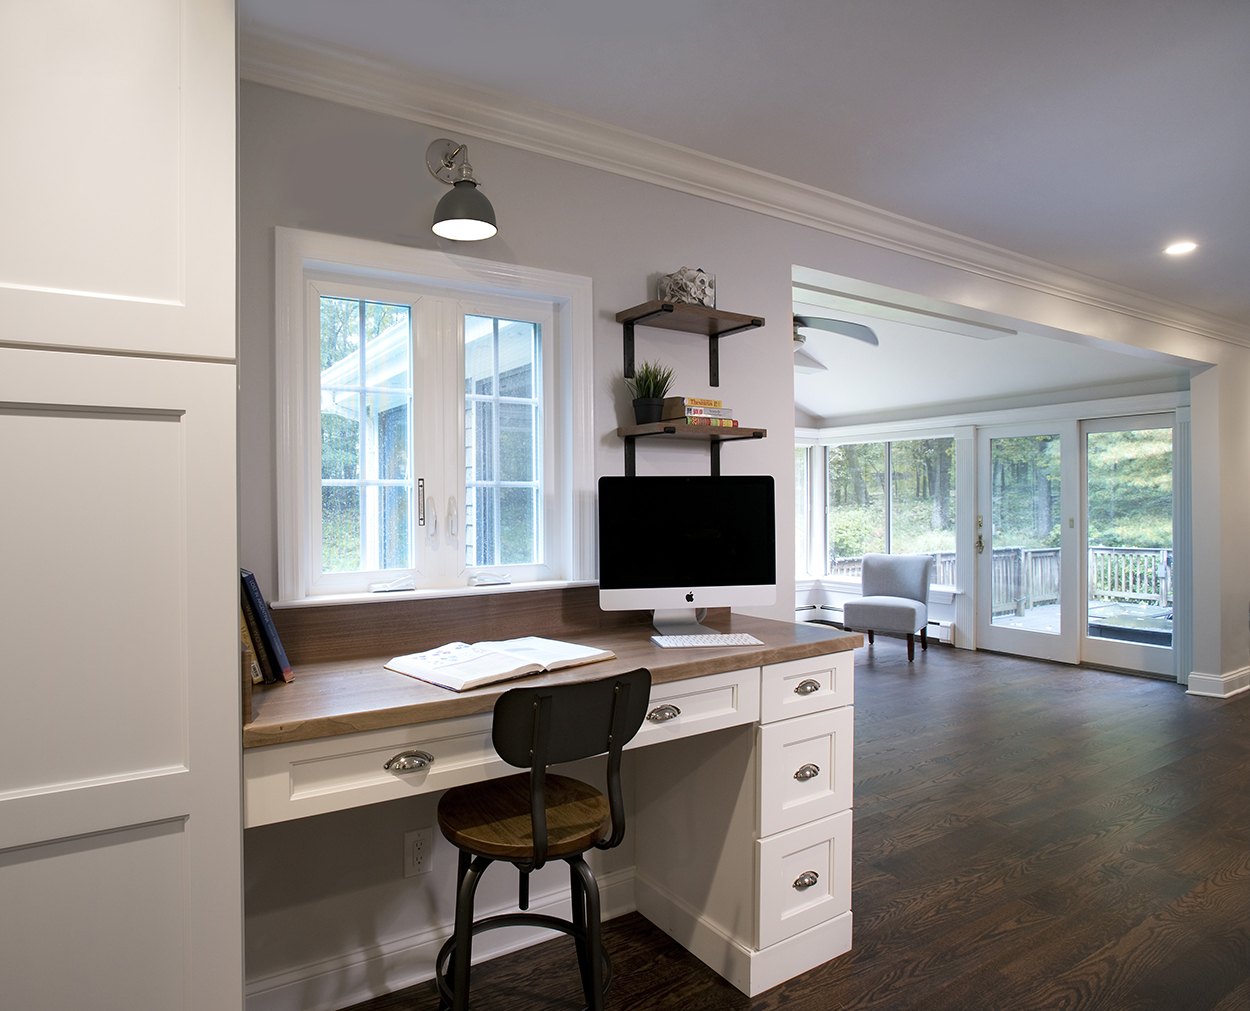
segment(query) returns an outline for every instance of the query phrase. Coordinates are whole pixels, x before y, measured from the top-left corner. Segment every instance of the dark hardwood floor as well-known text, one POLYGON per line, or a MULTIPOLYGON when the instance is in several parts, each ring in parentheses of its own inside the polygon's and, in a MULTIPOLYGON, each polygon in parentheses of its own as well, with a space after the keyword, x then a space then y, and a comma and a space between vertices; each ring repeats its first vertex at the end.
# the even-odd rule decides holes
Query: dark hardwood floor
MULTIPOLYGON (((616 969, 608 1009, 706 1011, 860 1008, 914 1009, 1129 1009, 1245 1011, 1250 1008, 1250 695, 1227 701, 1193 698, 1173 683, 934 646, 908 666, 902 641, 880 638, 874 647, 857 652, 853 903, 853 951, 754 999, 746 998, 635 913, 607 923, 604 938, 616 969)), ((581 1008, 572 943, 561 938, 474 968, 474 1008, 496 1011, 581 1008)), ((432 1011, 437 1005, 432 983, 355 1006, 352 1011, 432 1011)))

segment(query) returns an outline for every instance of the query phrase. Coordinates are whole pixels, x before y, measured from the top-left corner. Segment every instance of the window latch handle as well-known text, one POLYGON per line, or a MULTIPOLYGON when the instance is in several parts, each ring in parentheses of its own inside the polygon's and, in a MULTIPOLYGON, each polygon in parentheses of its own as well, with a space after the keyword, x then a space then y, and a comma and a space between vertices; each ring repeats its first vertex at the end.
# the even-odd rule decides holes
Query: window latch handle
POLYGON ((456 495, 449 496, 447 511, 447 525, 446 538, 449 545, 454 546, 457 544, 458 532, 458 507, 456 495))

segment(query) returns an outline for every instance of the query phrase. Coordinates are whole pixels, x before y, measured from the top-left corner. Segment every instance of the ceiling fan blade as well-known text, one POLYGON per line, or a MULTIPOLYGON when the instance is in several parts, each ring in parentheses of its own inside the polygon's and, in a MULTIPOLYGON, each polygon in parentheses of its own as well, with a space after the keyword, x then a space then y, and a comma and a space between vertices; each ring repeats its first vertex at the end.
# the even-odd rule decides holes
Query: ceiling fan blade
POLYGON ((805 328, 820 329, 856 339, 877 347, 880 342, 873 330, 866 326, 845 321, 826 318, 794 315, 794 325, 796 330, 805 328))
POLYGON ((799 373, 810 374, 829 371, 828 367, 806 352, 800 349, 795 351, 793 361, 794 370, 799 373))

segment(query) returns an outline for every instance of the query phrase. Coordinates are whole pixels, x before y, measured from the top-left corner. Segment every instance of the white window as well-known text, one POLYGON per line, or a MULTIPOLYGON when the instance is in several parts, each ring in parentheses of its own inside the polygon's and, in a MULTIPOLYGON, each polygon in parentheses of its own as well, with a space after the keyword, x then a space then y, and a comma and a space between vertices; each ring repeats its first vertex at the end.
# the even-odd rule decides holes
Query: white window
POLYGON ((932 554, 935 558, 934 583, 954 582, 956 510, 955 439, 939 434, 934 437, 796 447, 796 474, 806 474, 806 481, 796 487, 796 530, 811 537, 809 543, 796 543, 799 573, 858 580, 865 552, 932 554), (823 525, 811 521, 818 515, 825 516, 823 525))
POLYGON ((584 502, 593 500, 589 400, 579 392, 590 389, 590 292, 588 279, 340 237, 279 228, 277 235, 279 599, 364 592, 383 584, 434 590, 463 587, 482 574, 516 583, 593 579, 592 523, 584 502))

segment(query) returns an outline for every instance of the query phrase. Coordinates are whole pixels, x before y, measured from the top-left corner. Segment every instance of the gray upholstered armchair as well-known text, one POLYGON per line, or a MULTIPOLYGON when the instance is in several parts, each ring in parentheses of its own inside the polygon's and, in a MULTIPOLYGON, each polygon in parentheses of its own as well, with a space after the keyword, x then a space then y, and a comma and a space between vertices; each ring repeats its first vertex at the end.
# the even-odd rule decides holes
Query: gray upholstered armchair
POLYGON ((927 601, 933 562, 929 555, 897 555, 869 554, 864 556, 862 571, 862 597, 844 602, 843 610, 843 626, 848 630, 867 632, 869 643, 874 643, 874 632, 902 634, 906 636, 909 663, 914 660, 914 635, 919 632, 922 650, 927 650, 927 601))

